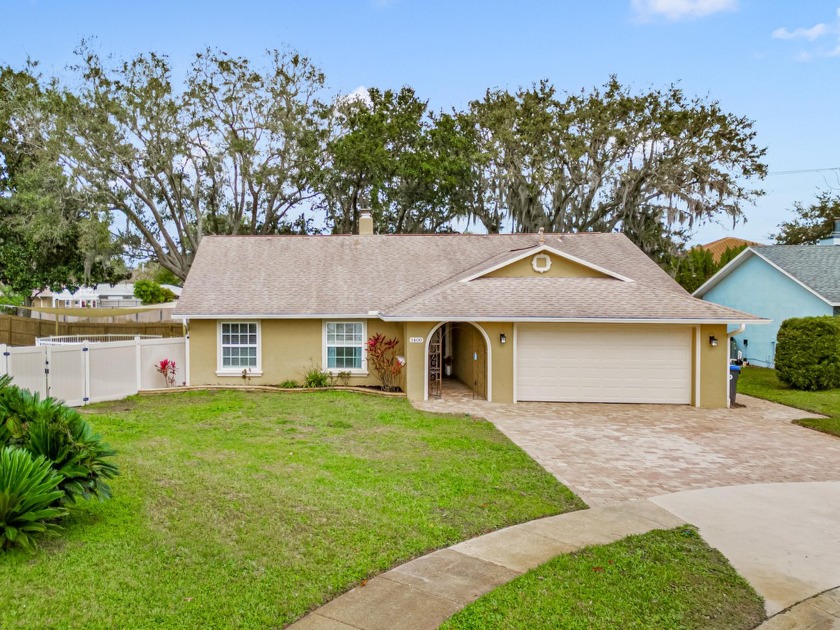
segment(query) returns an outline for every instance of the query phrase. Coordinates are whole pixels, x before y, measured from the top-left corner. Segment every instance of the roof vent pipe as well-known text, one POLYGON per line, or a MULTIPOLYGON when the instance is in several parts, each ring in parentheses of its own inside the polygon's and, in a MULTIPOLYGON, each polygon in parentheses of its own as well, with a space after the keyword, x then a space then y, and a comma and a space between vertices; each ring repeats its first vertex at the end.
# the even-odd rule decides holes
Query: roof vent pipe
POLYGON ((374 231, 374 227, 372 215, 370 209, 361 209, 358 225, 358 235, 373 235, 374 231))
POLYGON ((818 243, 820 245, 835 246, 840 246, 840 218, 834 218, 834 231, 825 239, 820 240, 818 243))

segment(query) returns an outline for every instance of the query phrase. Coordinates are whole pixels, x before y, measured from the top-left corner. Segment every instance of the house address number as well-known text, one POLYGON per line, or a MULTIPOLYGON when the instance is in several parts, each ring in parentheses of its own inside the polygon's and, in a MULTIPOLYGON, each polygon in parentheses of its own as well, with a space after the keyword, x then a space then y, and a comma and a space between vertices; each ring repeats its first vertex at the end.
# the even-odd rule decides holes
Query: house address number
POLYGON ((410 337, 409 340, 410 343, 422 343, 424 342, 424 338, 422 337, 410 337))

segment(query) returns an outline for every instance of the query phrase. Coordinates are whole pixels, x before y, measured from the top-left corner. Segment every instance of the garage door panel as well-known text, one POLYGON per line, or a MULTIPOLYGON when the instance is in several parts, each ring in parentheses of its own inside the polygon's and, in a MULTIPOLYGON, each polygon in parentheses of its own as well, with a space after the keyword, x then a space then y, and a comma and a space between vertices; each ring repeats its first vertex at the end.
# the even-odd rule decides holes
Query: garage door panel
POLYGON ((517 400, 584 402, 648 402, 686 404, 690 403, 691 365, 691 334, 689 329, 674 327, 562 326, 534 325, 519 325, 517 333, 517 400))

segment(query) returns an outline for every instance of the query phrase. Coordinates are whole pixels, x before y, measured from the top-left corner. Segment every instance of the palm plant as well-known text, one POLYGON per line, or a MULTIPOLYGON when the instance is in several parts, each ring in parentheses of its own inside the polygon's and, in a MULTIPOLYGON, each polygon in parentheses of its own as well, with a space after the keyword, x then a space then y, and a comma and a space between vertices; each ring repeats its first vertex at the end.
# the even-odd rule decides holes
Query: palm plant
POLYGON ((118 475, 118 467, 107 459, 114 456, 115 452, 109 448, 76 411, 51 398, 40 399, 38 394, 7 384, 0 388, 0 446, 13 445, 23 448, 35 457, 42 456, 50 462, 53 468, 61 477, 59 487, 64 493, 60 503, 74 503, 77 498, 89 499, 95 497, 103 500, 111 497, 111 490, 105 480, 118 475))
POLYGON ((90 499, 95 497, 103 500, 111 497, 111 489, 104 479, 111 479, 118 474, 118 467, 107 459, 117 454, 103 443, 100 436, 94 433, 90 425, 75 411, 62 406, 51 418, 30 423, 25 446, 34 456, 43 456, 51 462, 54 470, 63 477, 58 487, 65 492, 62 503, 75 503, 77 498, 90 499))
POLYGON ((0 386, 0 446, 19 443, 24 440, 30 423, 43 419, 50 419, 62 406, 59 402, 51 398, 41 400, 39 394, 12 385, 7 381, 5 386, 0 386))
POLYGON ((58 529, 57 525, 51 521, 67 514, 66 508, 54 505, 64 494, 57 487, 61 480, 61 476, 53 470, 49 462, 43 457, 34 458, 25 450, 15 447, 4 447, 0 453, 0 549, 4 550, 16 545, 32 550, 33 546, 32 535, 58 529))

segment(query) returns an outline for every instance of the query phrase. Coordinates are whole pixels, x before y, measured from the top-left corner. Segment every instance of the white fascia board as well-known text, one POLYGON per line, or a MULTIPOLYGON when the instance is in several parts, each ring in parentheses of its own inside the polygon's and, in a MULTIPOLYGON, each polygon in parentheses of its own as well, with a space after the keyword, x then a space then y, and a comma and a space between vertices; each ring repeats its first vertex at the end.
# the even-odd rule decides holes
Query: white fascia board
POLYGON ((456 317, 445 315, 434 315, 410 317, 390 316, 382 315, 381 320, 389 322, 437 322, 441 321, 478 323, 485 322, 540 323, 582 323, 605 324, 688 324, 692 325, 705 324, 768 324, 773 321, 768 319, 720 318, 699 319, 695 318, 684 319, 674 318, 559 318, 537 317, 500 317, 472 316, 456 317))
POLYGON ((246 313, 226 314, 213 314, 191 313, 189 314, 173 314, 172 319, 205 319, 209 320, 260 319, 315 319, 319 320, 324 319, 375 319, 380 316, 367 313, 361 314, 304 313, 298 314, 250 314, 246 313))
POLYGON ((548 252, 556 256, 578 264, 613 278, 626 282, 634 282, 631 279, 572 255, 561 251, 547 245, 540 245, 529 249, 518 255, 505 260, 490 267, 460 280, 460 282, 465 283, 484 276, 497 270, 503 268, 530 256, 536 255, 544 252, 548 252))
POLYGON ((751 247, 747 247, 691 294, 694 297, 701 299, 704 294, 732 272, 738 266, 751 254, 756 253, 751 247))

